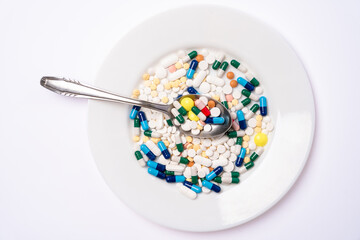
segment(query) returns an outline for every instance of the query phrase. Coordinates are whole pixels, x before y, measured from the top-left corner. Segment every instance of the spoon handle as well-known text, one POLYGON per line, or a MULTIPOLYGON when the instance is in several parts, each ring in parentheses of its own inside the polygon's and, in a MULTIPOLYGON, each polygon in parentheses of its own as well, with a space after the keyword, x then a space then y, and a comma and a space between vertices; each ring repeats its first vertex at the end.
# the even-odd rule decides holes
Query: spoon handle
POLYGON ((170 115, 171 105, 159 104, 150 102, 121 96, 81 83, 79 81, 61 78, 46 76, 41 78, 40 84, 47 89, 64 96, 84 98, 89 99, 93 99, 107 101, 122 103, 139 106, 152 109, 170 115))

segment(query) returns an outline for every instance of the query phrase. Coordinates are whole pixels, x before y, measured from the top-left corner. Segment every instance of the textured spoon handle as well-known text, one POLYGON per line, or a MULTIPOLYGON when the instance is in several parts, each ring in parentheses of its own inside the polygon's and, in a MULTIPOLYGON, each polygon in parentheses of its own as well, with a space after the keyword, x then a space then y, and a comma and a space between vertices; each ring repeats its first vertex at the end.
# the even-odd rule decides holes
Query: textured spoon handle
POLYGON ((146 101, 139 100, 125 97, 114 94, 100 89, 83 84, 78 81, 63 78, 51 77, 46 76, 41 78, 40 84, 44 87, 54 92, 65 96, 99 100, 123 103, 131 105, 135 105, 159 111, 166 114, 170 115, 170 105, 158 104, 146 101))

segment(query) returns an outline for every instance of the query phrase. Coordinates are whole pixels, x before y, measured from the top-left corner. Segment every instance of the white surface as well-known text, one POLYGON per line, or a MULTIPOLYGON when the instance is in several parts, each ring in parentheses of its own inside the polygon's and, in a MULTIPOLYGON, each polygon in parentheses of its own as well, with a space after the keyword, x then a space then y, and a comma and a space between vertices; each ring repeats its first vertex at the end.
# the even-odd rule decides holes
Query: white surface
POLYGON ((101 62, 125 30, 147 17, 170 6, 168 2, 154 1, 148 3, 71 1, 61 2, 33 1, 29 2, 1 1, 0 6, 0 72, 2 77, 0 145, 0 239, 109 239, 151 237, 158 239, 206 239, 232 239, 236 238, 253 239, 359 239, 360 205, 359 170, 360 164, 356 153, 359 130, 357 108, 359 101, 355 91, 359 86, 357 79, 360 34, 359 29, 360 17, 358 13, 359 3, 348 1, 337 2, 319 1, 224 1, 224 4, 241 9, 266 22, 282 33, 300 56, 309 74, 315 94, 317 118, 317 125, 313 148, 310 158, 300 178, 286 196, 272 209, 257 219, 239 227, 224 231, 206 234, 197 234, 174 231, 156 225, 135 214, 117 199, 104 183, 91 158, 87 137, 87 102, 67 99, 40 88, 39 81, 42 75, 71 76, 83 81, 92 82, 101 62), (119 21, 124 27, 119 29, 119 21), (341 118, 336 115, 340 110, 341 118))
POLYGON ((270 144, 266 146, 266 152, 260 156, 252 170, 240 177, 240 184, 233 186, 221 186, 222 190, 220 194, 199 194, 198 199, 193 201, 183 197, 174 186, 147 174, 145 170, 140 168, 134 158, 132 137, 128 134, 133 125, 128 119, 131 106, 92 101, 89 105, 89 136, 92 153, 102 175, 114 193, 135 211, 159 224, 180 230, 201 232, 220 230, 236 226, 257 217, 280 200, 293 184, 304 166, 312 143, 315 122, 314 103, 309 81, 302 64, 294 52, 277 32, 257 20, 242 12, 216 6, 201 5, 190 8, 179 8, 162 13, 150 19, 133 29, 118 42, 104 62, 94 84, 128 96, 138 86, 143 72, 160 59, 179 48, 192 50, 194 46, 222 46, 221 50, 229 53, 241 62, 245 62, 253 70, 264 88, 266 96, 269 100, 269 112, 277 130, 269 135, 270 144), (181 26, 169 30, 169 24, 186 15, 191 16, 196 15, 198 28, 187 28, 194 21, 190 18, 183 18, 181 26), (210 37, 212 31, 210 26, 229 26, 217 30, 217 35, 210 37), (243 34, 228 37, 228 28, 243 34), (179 39, 178 31, 187 33, 179 39), (144 43, 141 36, 147 36, 149 40, 144 43), (133 62, 138 64, 121 67, 133 62), (144 204, 144 199, 152 205, 144 204), (291 137, 290 132, 298 137, 291 137), (168 29, 165 33, 162 29, 168 29), (201 33, 196 29, 202 29, 201 33))

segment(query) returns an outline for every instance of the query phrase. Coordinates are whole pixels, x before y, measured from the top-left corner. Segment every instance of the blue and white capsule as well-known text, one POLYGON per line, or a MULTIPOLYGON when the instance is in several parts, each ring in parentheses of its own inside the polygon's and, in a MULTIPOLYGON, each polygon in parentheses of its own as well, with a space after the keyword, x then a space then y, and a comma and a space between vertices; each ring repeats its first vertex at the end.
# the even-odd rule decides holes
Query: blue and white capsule
POLYGON ((213 191, 218 193, 219 192, 221 191, 221 188, 217 185, 210 182, 206 180, 203 180, 202 183, 203 186, 213 191))
POLYGON ((159 141, 158 144, 158 146, 161 152, 165 159, 170 159, 171 156, 169 151, 166 147, 163 141, 159 141))
POLYGON ((143 111, 139 111, 138 114, 140 121, 141 126, 144 131, 148 130, 149 128, 148 122, 145 114, 143 111))
POLYGON ((137 115, 139 110, 140 110, 141 107, 140 106, 136 106, 134 105, 130 113, 130 119, 135 119, 137 115))
POLYGON ((223 117, 208 117, 205 121, 205 123, 210 124, 224 124, 225 120, 223 117))
POLYGON ((193 87, 188 87, 187 90, 188 93, 191 94, 201 94, 193 87))
POLYGON ((187 77, 188 79, 192 79, 198 65, 198 61, 196 60, 192 60, 190 64, 190 66, 187 72, 186 78, 187 77))
POLYGON ((168 176, 166 177, 166 181, 170 183, 175 182, 184 182, 186 180, 185 176, 181 175, 177 175, 173 176, 168 176))
POLYGON ((260 113, 262 116, 266 116, 267 114, 267 101, 266 97, 262 96, 260 98, 260 113))
POLYGON ((210 181, 220 174, 223 170, 223 167, 221 166, 216 167, 213 171, 210 172, 210 173, 206 175, 206 180, 209 181, 210 181))
POLYGON ((148 169, 148 173, 152 175, 161 179, 165 179, 166 175, 163 173, 153 168, 149 167, 148 169))
POLYGON ((156 159, 156 155, 144 144, 141 144, 140 148, 143 153, 151 160, 152 160, 152 161, 156 159))
POLYGON ((238 110, 237 113, 237 117, 240 128, 240 129, 244 129, 243 130, 247 128, 247 126, 244 114, 242 110, 238 110))
POLYGON ((202 191, 201 187, 197 186, 198 185, 195 185, 188 181, 184 181, 183 184, 185 186, 197 193, 200 193, 202 191))
POLYGON ((241 148, 240 153, 237 158, 235 162, 235 165, 238 167, 240 167, 243 163, 246 153, 246 148, 241 148))
POLYGON ((166 169, 165 165, 152 161, 148 161, 147 164, 150 168, 153 168, 159 171, 164 172, 166 169))
POLYGON ((244 79, 245 78, 240 77, 238 79, 237 77, 237 82, 245 88, 250 91, 253 91, 254 90, 254 86, 249 82, 244 79))

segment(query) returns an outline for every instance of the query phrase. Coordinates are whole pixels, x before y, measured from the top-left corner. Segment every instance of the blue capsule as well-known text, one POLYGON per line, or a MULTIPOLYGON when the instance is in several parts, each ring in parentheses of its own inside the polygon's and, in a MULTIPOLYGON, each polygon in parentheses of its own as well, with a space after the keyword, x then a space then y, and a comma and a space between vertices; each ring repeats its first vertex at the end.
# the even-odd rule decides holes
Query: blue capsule
POLYGON ((164 172, 166 169, 165 165, 152 161, 147 161, 147 165, 151 168, 153 168, 159 171, 164 172))
POLYGON ((246 149, 245 148, 241 148, 240 154, 238 156, 235 162, 235 165, 238 167, 240 167, 243 163, 245 157, 246 151, 246 149))
POLYGON ((239 124, 240 128, 242 129, 246 129, 247 127, 246 121, 242 110, 238 110, 237 113, 237 117, 239 124))
POLYGON ((153 168, 149 167, 148 169, 148 173, 152 175, 161 179, 165 179, 166 175, 163 173, 153 168))
POLYGON ((199 94, 199 92, 193 87, 188 87, 187 90, 188 93, 191 94, 199 94))
POLYGON ((212 124, 224 124, 225 120, 223 117, 208 117, 205 121, 205 123, 212 124))
POLYGON ((266 116, 267 114, 267 101, 266 97, 262 96, 262 98, 261 96, 259 100, 260 102, 260 113, 262 116, 266 116))
POLYGON ((135 119, 137 115, 139 110, 140 110, 141 107, 137 106, 134 105, 131 111, 130 115, 130 119, 135 119))
POLYGON ((221 166, 216 167, 213 171, 210 172, 210 173, 206 175, 206 180, 209 181, 210 181, 220 174, 223 170, 223 167, 221 166))
POLYGON ((196 60, 192 60, 190 64, 190 66, 187 72, 187 75, 186 75, 188 79, 192 79, 196 69, 198 65, 198 61, 196 60))
POLYGON ((173 182, 183 182, 187 179, 183 176, 181 175, 178 175, 174 176, 168 176, 166 177, 166 181, 170 183, 173 182))
POLYGON ((158 144, 158 146, 161 152, 165 159, 170 159, 171 156, 170 153, 166 147, 163 141, 159 141, 158 144))
POLYGON ((140 147, 141 151, 151 160, 155 160, 156 158, 155 154, 144 144, 143 143, 140 147))
POLYGON ((250 91, 253 91, 254 90, 254 86, 249 82, 244 79, 245 78, 240 77, 238 79, 237 77, 237 82, 245 88, 250 91))
POLYGON ((197 193, 200 193, 202 191, 201 187, 197 186, 198 185, 195 185, 188 181, 184 181, 183 184, 185 186, 197 193))
POLYGON ((149 129, 148 123, 145 113, 143 111, 139 111, 138 114, 140 121, 142 129, 145 131, 149 129))
POLYGON ((206 180, 203 180, 202 183, 203 186, 213 191, 218 193, 219 192, 221 191, 221 188, 217 185, 210 182, 206 180))

